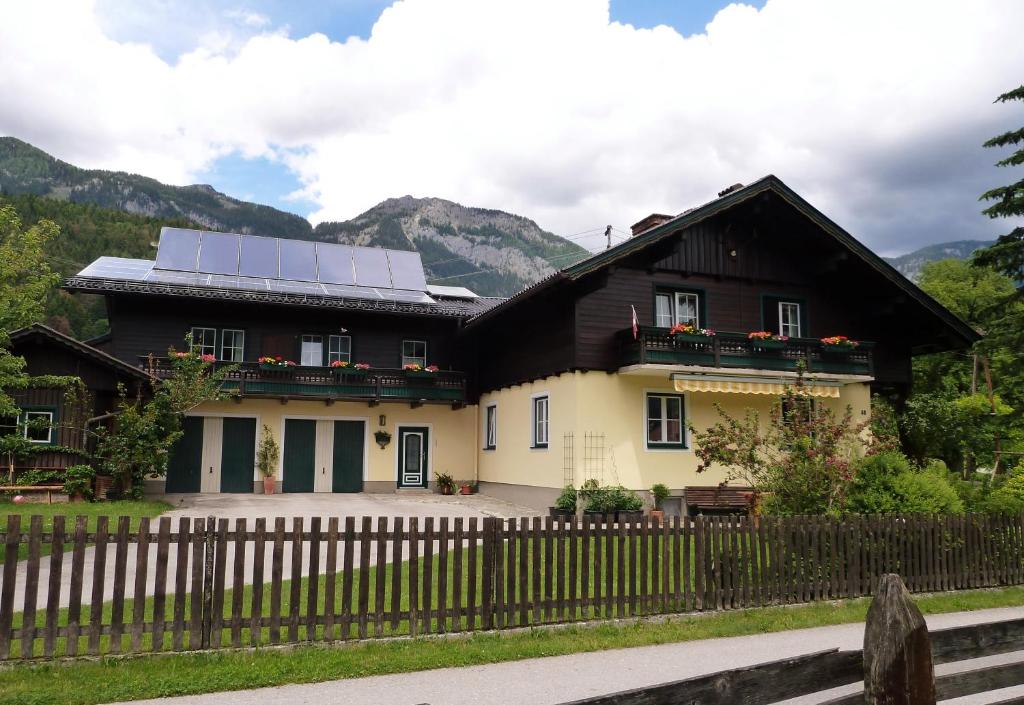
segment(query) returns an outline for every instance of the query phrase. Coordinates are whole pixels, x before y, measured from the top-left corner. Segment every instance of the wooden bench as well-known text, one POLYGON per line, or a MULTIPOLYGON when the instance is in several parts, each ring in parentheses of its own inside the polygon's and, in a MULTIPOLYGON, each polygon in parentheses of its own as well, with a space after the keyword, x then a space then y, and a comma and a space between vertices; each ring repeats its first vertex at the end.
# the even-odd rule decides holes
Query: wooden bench
POLYGON ((16 486, 0 486, 0 492, 13 492, 17 493, 34 492, 46 492, 47 504, 53 504, 53 492, 64 493, 64 485, 40 485, 16 486))

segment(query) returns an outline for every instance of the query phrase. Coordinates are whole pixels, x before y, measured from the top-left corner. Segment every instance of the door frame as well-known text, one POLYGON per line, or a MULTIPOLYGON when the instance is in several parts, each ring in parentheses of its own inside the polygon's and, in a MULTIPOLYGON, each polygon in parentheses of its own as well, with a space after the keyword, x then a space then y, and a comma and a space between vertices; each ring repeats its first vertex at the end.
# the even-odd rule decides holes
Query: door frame
POLYGON ((283 453, 283 445, 286 419, 322 421, 362 421, 364 428, 362 471, 362 478, 365 483, 368 479, 369 444, 368 442, 370 422, 370 417, 350 416, 312 415, 281 415, 280 420, 279 434, 282 452, 277 466, 277 480, 283 484, 284 480, 283 453))
POLYGON ((396 488, 405 488, 401 481, 401 464, 402 458, 400 453, 401 439, 401 432, 403 428, 427 428, 427 462, 426 466, 424 487, 429 488, 433 472, 434 454, 432 445, 434 437, 434 431, 433 424, 428 422, 412 423, 395 423, 395 442, 394 461, 396 488))
MULTIPOLYGON (((254 442, 254 458, 258 453, 258 449, 262 434, 262 418, 260 412, 253 412, 249 413, 241 412, 207 412, 200 410, 194 410, 183 413, 186 417, 219 418, 254 418, 256 421, 256 432, 254 442)), ((251 481, 256 482, 257 475, 258 471, 254 464, 251 481)), ((204 494, 219 494, 223 493, 219 489, 215 492, 208 492, 204 494)), ((220 477, 218 477, 218 489, 220 486, 220 477)))

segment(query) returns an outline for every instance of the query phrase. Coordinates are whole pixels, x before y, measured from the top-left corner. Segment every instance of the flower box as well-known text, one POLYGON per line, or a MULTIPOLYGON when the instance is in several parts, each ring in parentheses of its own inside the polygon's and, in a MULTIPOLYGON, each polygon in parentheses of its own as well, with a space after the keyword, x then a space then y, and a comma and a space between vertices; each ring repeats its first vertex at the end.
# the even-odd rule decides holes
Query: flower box
POLYGON ((753 347, 757 350, 779 350, 784 349, 788 346, 788 341, 768 339, 761 340, 753 340, 753 347))
POLYGON ((333 368, 332 371, 336 376, 343 377, 365 377, 369 371, 368 369, 361 369, 353 367, 345 367, 341 368, 333 368))
POLYGON ((405 370, 405 374, 409 377, 424 378, 436 378, 438 372, 434 372, 425 370, 405 370))
POLYGON ((677 333, 672 336, 674 340, 686 342, 705 343, 709 343, 713 340, 713 336, 695 334, 677 333))

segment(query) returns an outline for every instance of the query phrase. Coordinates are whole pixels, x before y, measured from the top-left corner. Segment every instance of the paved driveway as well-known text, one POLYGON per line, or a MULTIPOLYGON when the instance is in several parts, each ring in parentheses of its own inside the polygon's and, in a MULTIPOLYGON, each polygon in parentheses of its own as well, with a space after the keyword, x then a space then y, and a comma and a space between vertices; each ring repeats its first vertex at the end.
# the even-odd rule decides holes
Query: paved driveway
MULTIPOLYGON (((447 496, 432 494, 325 494, 282 494, 278 495, 220 494, 169 495, 163 498, 177 508, 162 515, 171 517, 171 531, 178 531, 178 517, 213 517, 231 519, 229 529, 234 530, 235 519, 246 518, 248 531, 253 529, 255 518, 268 518, 267 528, 272 531, 275 517, 286 517, 286 531, 291 529, 293 517, 304 517, 304 529, 309 527, 309 517, 324 517, 322 527, 326 531, 328 517, 357 517, 357 531, 363 516, 390 518, 405 517, 407 526, 409 517, 514 517, 537 515, 536 511, 481 495, 447 496)), ((115 547, 108 544, 104 572, 104 601, 112 600, 115 566, 115 547)), ((66 544, 61 574, 62 586, 59 605, 66 608, 70 599, 71 550, 66 544)), ((95 557, 95 550, 91 546, 85 550, 83 602, 91 600, 95 557)), ((49 580, 50 557, 41 559, 36 602, 37 609, 44 609, 47 601, 46 588, 49 580)), ((24 609, 24 587, 27 570, 27 561, 18 563, 14 597, 16 609, 24 609)), ((151 543, 148 559, 146 595, 155 594, 156 547, 151 543)), ((167 559, 168 593, 172 592, 177 564, 177 554, 173 543, 167 559)), ((134 585, 136 546, 132 544, 127 555, 127 585, 134 585)), ((285 577, 291 577, 291 549, 286 537, 283 565, 285 577)), ((267 542, 264 557, 265 575, 269 575, 273 545, 267 542)), ((252 559, 245 562, 244 580, 247 585, 252 582, 252 559)), ((321 541, 319 563, 321 570, 326 563, 327 543, 321 541)), ((309 548, 302 555, 302 575, 308 574, 309 548)), ((233 565, 234 546, 229 542, 226 554, 226 565, 233 565)), ((376 544, 370 544, 370 565, 376 564, 376 544)), ((343 551, 339 545, 338 566, 342 565, 343 551)), ((359 542, 355 542, 353 550, 358 562, 359 542)), ((405 556, 410 555, 407 544, 402 548, 405 556)), ((150 530, 155 532, 158 520, 154 520, 150 530)), ((391 560, 390 543, 385 560, 391 560)), ((423 541, 418 548, 423 554, 423 541)))

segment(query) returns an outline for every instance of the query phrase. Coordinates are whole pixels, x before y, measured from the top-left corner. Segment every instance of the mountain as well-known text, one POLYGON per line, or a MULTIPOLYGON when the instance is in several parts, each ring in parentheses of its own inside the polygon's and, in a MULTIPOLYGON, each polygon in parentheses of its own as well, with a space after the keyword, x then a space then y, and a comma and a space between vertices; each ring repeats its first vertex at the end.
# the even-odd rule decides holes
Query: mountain
POLYGON ((544 277, 589 255, 587 250, 540 228, 533 220, 501 211, 468 207, 444 199, 404 197, 388 199, 349 221, 320 223, 314 230, 315 239, 322 241, 420 251, 428 281, 454 286, 463 286, 483 295, 509 296, 544 277))
POLYGON ((907 254, 896 257, 887 257, 886 260, 905 276, 913 281, 917 281, 924 265, 929 262, 947 259, 968 259, 975 251, 992 245, 995 241, 963 240, 929 245, 907 254))
MULTIPOLYGON (((228 197, 207 185, 169 186, 150 178, 123 172, 82 169, 57 159, 35 147, 13 137, 0 137, 0 196, 34 195, 66 202, 98 206, 150 219, 147 227, 172 222, 215 230, 420 251, 429 281, 455 286, 464 286, 486 296, 508 296, 589 254, 585 249, 540 228, 532 220, 500 211, 466 207, 443 199, 406 197, 388 199, 350 221, 322 223, 315 228, 301 216, 228 197)), ((133 244, 144 246, 141 255, 120 234, 119 243, 102 250, 83 242, 76 243, 75 259, 98 256, 152 256, 149 236, 133 244)), ((78 211, 62 211, 59 215, 78 223, 81 238, 93 237, 80 228, 85 217, 78 211)), ((96 216, 110 227, 118 219, 106 213, 96 216)), ((48 209, 36 202, 34 210, 48 209)))
POLYGON ((186 219, 205 228, 219 230, 305 239, 312 237, 311 226, 305 218, 269 207, 246 202, 228 196, 207 185, 169 186, 150 178, 124 172, 82 169, 62 161, 31 145, 13 137, 0 137, 0 194, 31 194, 80 203, 88 203, 149 217, 186 219))

